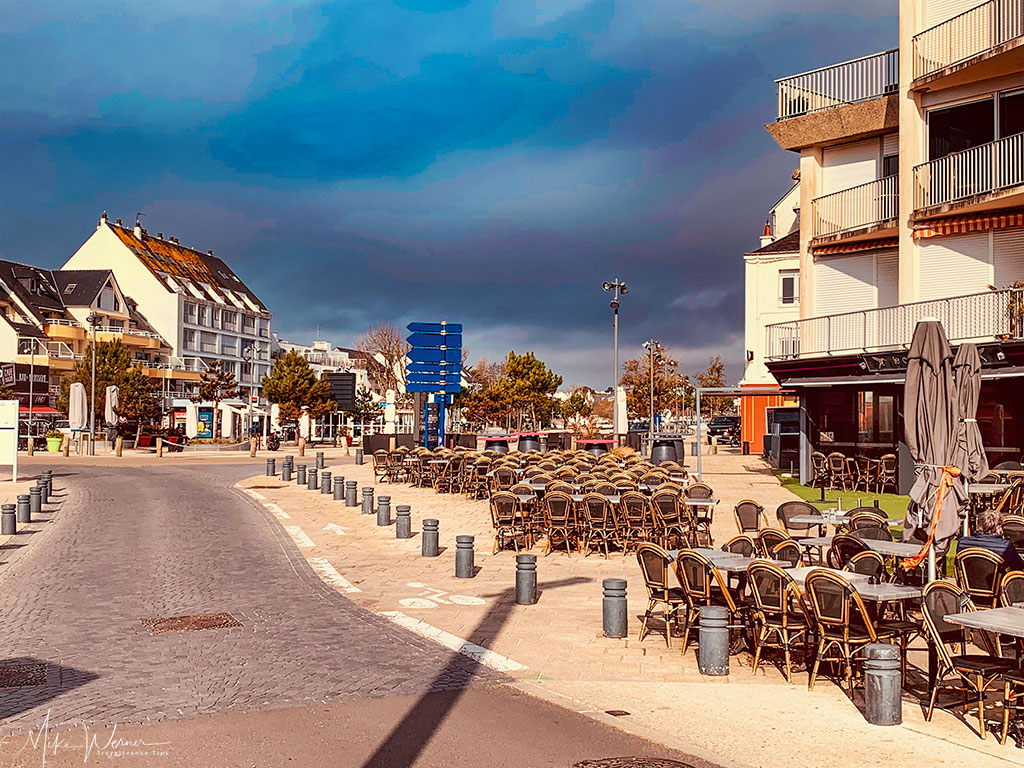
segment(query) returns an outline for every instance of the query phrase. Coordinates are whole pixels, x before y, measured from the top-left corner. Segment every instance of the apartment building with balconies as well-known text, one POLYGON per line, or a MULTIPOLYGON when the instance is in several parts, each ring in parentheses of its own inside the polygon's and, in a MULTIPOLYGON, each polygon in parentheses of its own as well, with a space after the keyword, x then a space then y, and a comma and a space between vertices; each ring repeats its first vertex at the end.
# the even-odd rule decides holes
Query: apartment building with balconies
POLYGON ((902 430, 899 418, 906 349, 917 320, 938 316, 953 343, 980 342, 985 363, 979 420, 991 461, 1019 460, 1024 452, 1024 410, 1012 392, 1024 382, 1024 58, 1024 0, 900 0, 897 48, 777 80, 778 118, 766 127, 782 148, 800 155, 799 318, 769 323, 751 332, 762 335, 765 363, 778 382, 801 393, 808 449, 872 455, 898 451, 902 430))
POLYGON ((153 363, 166 374, 168 406, 182 405, 202 373, 215 360, 236 377, 240 399, 247 405, 251 397, 262 398, 260 383, 271 367, 271 312, 231 269, 210 251, 203 252, 182 245, 175 236, 151 235, 137 220, 133 228, 122 225, 120 218, 111 223, 104 212, 94 232, 60 270, 109 270, 123 289, 135 302, 170 348, 170 355, 153 363))

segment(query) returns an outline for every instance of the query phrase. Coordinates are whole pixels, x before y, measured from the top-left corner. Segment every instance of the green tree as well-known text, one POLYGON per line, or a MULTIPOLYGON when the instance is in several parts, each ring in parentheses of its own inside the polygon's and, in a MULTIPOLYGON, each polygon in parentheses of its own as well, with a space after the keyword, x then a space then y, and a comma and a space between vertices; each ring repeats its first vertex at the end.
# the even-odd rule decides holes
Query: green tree
POLYGON ((505 377, 495 387, 516 414, 520 429, 527 416, 531 425, 535 427, 549 423, 556 404, 552 396, 562 383, 562 377, 549 370, 531 351, 519 356, 511 350, 505 362, 505 377))
POLYGON ((569 398, 562 403, 560 409, 562 417, 567 420, 591 415, 593 408, 582 392, 576 391, 571 394, 569 398))
POLYGON ((221 360, 214 360, 200 376, 200 380, 195 395, 190 399, 196 403, 211 402, 213 406, 213 429, 212 436, 215 440, 220 435, 220 410, 219 405, 224 400, 237 397, 237 382, 233 373, 224 370, 221 360))
POLYGON ((330 387, 326 378, 317 379, 307 360, 294 351, 290 351, 276 360, 270 373, 263 378, 262 383, 264 394, 270 402, 278 405, 281 420, 298 420, 305 408, 311 417, 319 417, 330 411, 333 404, 330 395, 330 387))
MULTIPOLYGON (((695 382, 698 387, 726 387, 725 367, 719 355, 709 359, 709 364, 706 369, 695 374, 695 382)), ((707 416, 713 416, 719 413, 731 412, 735 410, 734 397, 726 395, 702 395, 702 409, 707 416)))
MULTIPOLYGON (((96 387, 95 406, 97 423, 102 423, 105 405, 106 388, 111 385, 120 387, 131 366, 129 351, 120 340, 97 342, 96 347, 96 387)), ((61 379, 60 391, 56 400, 56 408, 67 416, 70 387, 72 383, 81 382, 85 387, 88 395, 91 390, 92 364, 92 344, 86 348, 83 358, 75 363, 72 372, 61 379)))
POLYGON ((130 369, 125 376, 118 392, 118 405, 114 410, 116 414, 137 422, 136 440, 137 442, 144 424, 152 424, 160 418, 162 414, 158 392, 158 385, 145 375, 140 365, 130 369))
MULTIPOLYGON (((651 403, 651 354, 645 352, 637 357, 626 361, 623 365, 623 374, 619 382, 626 392, 627 416, 632 419, 646 419, 650 417, 651 403)), ((687 385, 686 377, 678 375, 678 362, 669 354, 669 349, 661 347, 654 351, 654 413, 663 413, 667 411, 678 411, 680 407, 681 392, 687 385)))
POLYGON ((370 390, 364 387, 360 387, 357 391, 355 401, 355 408, 350 413, 355 422, 365 424, 375 420, 381 415, 382 410, 370 390))

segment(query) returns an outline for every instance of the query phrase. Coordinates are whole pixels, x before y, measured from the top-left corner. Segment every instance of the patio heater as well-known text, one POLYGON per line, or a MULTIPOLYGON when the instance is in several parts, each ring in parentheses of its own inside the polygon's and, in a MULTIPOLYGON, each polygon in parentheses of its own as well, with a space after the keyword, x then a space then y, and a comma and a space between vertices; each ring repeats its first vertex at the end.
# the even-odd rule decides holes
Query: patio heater
POLYGON ((617 442, 618 436, 619 408, 617 394, 619 375, 618 348, 618 313, 620 305, 620 297, 628 293, 628 286, 616 277, 613 282, 603 282, 603 291, 612 293, 612 300, 609 305, 613 312, 613 336, 614 358, 612 395, 613 403, 613 433, 617 442))
POLYGON ((649 405, 649 428, 648 432, 649 450, 653 450, 654 428, 654 392, 656 353, 660 352, 662 348, 659 342, 653 339, 651 339, 643 343, 643 348, 649 353, 650 363, 649 362, 650 374, 649 405))

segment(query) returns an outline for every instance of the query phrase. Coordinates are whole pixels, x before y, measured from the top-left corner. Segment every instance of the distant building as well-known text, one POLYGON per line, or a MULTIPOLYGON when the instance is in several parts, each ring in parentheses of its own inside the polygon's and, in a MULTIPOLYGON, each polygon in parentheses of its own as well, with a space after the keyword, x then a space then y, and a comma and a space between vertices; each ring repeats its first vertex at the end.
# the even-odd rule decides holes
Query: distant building
POLYGON ((305 345, 279 339, 275 337, 272 352, 273 359, 286 352, 295 352, 305 358, 319 379, 324 373, 339 372, 349 372, 356 375, 356 387, 373 391, 374 387, 371 379, 370 370, 381 367, 379 362, 375 360, 367 353, 357 350, 331 346, 330 342, 318 340, 309 345, 305 345))
POLYGON ((104 270, 112 273, 120 287, 132 298, 160 338, 169 346, 169 354, 139 353, 158 370, 166 372, 165 396, 183 403, 201 374, 215 359, 238 380, 239 397, 247 407, 250 397, 262 398, 260 383, 271 367, 271 312, 247 285, 224 262, 209 251, 204 252, 181 245, 175 236, 151 235, 137 221, 132 229, 122 225, 119 219, 111 223, 104 212, 95 231, 60 270, 104 270))

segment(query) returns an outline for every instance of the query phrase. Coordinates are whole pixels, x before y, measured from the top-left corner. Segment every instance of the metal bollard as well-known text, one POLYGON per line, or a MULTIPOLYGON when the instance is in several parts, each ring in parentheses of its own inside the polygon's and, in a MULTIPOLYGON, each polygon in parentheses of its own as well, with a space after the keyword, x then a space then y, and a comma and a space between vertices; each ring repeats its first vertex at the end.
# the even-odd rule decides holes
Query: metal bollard
POLYGON ((345 484, 345 507, 354 507, 358 506, 357 493, 357 481, 347 481, 345 484))
POLYGON ((42 489, 37 486, 29 489, 30 501, 30 511, 33 516, 42 512, 42 489))
POLYGON ((271 477, 276 476, 276 458, 266 458, 266 475, 271 477))
POLYGON ((333 494, 334 500, 344 501, 345 496, 345 480, 344 476, 335 476, 333 479, 333 494))
POLYGON ((28 494, 21 494, 17 496, 17 501, 16 520, 20 523, 28 523, 32 520, 31 516, 30 497, 28 494))
POLYGON ((391 526, 391 517, 390 496, 378 496, 377 505, 377 525, 381 527, 391 526))
POLYGON ((307 471, 307 490, 318 490, 318 472, 316 468, 309 468, 307 471))
POLYGON ((423 522, 423 530, 421 536, 421 554, 425 557, 437 557, 439 554, 439 521, 436 519, 425 519, 423 522))
POLYGON ((603 633, 605 637, 620 638, 627 636, 627 603, 626 596, 627 580, 619 578, 603 579, 602 585, 603 589, 602 616, 603 622, 603 633))
POLYGON ((396 514, 395 535, 396 539, 406 539, 411 538, 411 510, 409 505, 398 505, 396 508, 396 514))
POLYGON ((41 501, 41 505, 49 504, 49 492, 47 483, 45 479, 39 478, 37 481, 37 486, 40 490, 41 501))
POLYGON ((330 494, 332 492, 331 477, 332 472, 326 471, 322 471, 320 474, 320 489, 322 495, 330 494))
POLYGON ((324 467, 324 451, 317 451, 315 455, 315 461, 317 470, 322 470, 324 467))
POLYGON ((472 578, 474 575, 474 537, 471 535, 456 535, 456 542, 455 565, 455 578, 472 578))
POLYGON ((281 477, 282 481, 286 482, 290 482, 292 478, 293 465, 289 462, 285 462, 282 467, 281 477))
POLYGON ((306 464, 299 464, 296 468, 296 485, 302 486, 307 484, 306 469, 306 464))
POLYGON ((701 606, 700 611, 698 666, 701 674, 709 676, 721 676, 729 674, 729 644, 728 611, 724 606, 701 606))
POLYGON ((15 508, 15 504, 2 504, 0 507, 0 535, 12 535, 16 534, 17 526, 16 521, 15 508))
POLYGON ((868 722, 875 725, 896 725, 902 723, 901 678, 900 647, 894 644, 876 643, 865 646, 864 674, 865 678, 865 717, 868 722))
POLYGON ((357 448, 355 454, 355 465, 362 465, 364 462, 363 450, 361 448, 357 448))
POLYGON ((374 504, 374 488, 362 488, 362 503, 361 514, 365 514, 368 515, 373 514, 374 510, 373 508, 374 504))
POLYGON ((516 563, 515 600, 518 605, 531 605, 537 602, 537 569, 536 555, 530 554, 516 554, 516 563))

